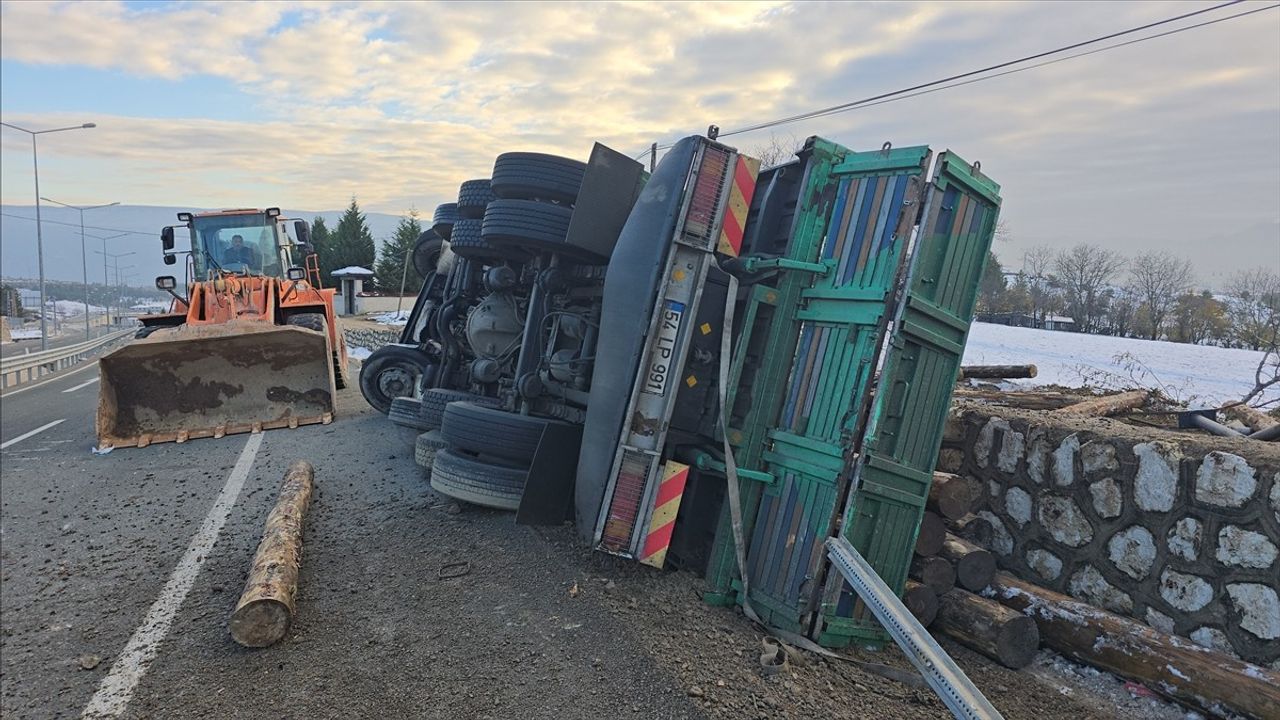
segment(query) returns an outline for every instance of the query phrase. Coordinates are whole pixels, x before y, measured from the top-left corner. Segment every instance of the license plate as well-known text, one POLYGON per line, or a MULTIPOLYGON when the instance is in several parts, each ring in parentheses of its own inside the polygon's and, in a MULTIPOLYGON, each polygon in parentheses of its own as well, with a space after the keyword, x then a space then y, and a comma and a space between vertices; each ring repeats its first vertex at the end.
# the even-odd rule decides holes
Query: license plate
POLYGON ((651 352, 641 389, 644 393, 661 396, 665 396, 669 383, 670 376, 673 369, 675 350, 685 306, 682 302, 666 300, 658 326, 658 336, 651 352))

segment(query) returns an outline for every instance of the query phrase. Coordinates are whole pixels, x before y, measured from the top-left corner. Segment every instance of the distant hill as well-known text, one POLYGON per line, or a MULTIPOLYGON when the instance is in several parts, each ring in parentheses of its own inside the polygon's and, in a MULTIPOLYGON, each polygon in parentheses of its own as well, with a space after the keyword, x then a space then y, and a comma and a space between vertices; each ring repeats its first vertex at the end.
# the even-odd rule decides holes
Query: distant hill
MULTIPOLYGON (((176 212, 202 208, 122 205, 84 212, 88 274, 90 283, 103 282, 103 255, 94 252, 103 250, 102 237, 110 237, 126 230, 132 232, 106 241, 108 252, 114 254, 135 253, 118 259, 121 267, 132 265, 127 273, 135 276, 129 284, 146 287, 158 275, 173 274, 173 267, 162 263, 159 235, 161 227, 176 222, 176 212)), ((41 211, 46 279, 80 281, 82 277, 79 212, 70 209, 42 204, 41 211)), ((36 277, 38 273, 34 206, 2 205, 0 219, 0 277, 36 277)), ((379 245, 393 234, 400 216, 381 213, 366 213, 369 229, 379 245)), ((330 228, 334 228, 344 210, 304 211, 283 209, 285 216, 311 221, 316 216, 323 217, 330 228)))

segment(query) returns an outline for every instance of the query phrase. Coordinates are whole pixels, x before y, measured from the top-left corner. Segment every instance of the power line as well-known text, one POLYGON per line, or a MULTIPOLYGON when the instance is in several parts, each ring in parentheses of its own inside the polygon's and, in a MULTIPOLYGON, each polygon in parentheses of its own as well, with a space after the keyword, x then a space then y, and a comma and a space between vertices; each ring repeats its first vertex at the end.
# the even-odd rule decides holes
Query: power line
MULTIPOLYGON (((1180 28, 1021 68, 975 78, 973 76, 1067 51, 1215 11, 1242 2, 1242 0, 1233 0, 1221 4, 1075 43, 921 84, 833 106, 719 133, 718 138, 750 132, 806 119, 821 117, 948 89, 1002 76, 1153 39, 1280 7, 1276 4, 1180 28), (963 82, 953 81, 972 78, 963 82)), ((647 150, 637 155, 636 160, 652 151, 647 150)), ((671 148, 671 144, 659 146, 659 150, 671 148)))
MULTIPOLYGON (((84 229, 91 229, 110 232, 133 234, 148 236, 154 235, 157 233, 102 227, 98 226, 84 225, 84 229)), ((41 219, 41 224, 54 224, 80 228, 80 223, 72 223, 45 219, 41 219)), ((5 212, 0 212, 2 216, 28 220, 34 222, 37 218, 5 212)))

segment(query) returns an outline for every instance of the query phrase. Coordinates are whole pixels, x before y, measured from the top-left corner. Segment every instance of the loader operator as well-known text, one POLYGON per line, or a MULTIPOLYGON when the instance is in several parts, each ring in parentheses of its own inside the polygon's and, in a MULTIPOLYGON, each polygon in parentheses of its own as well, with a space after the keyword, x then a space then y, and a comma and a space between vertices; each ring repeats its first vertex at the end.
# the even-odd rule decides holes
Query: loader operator
POLYGON ((228 264, 237 263, 242 263, 247 267, 252 267, 255 261, 254 253, 251 248, 246 247, 242 236, 238 234, 233 236, 231 245, 224 254, 224 262, 228 264))

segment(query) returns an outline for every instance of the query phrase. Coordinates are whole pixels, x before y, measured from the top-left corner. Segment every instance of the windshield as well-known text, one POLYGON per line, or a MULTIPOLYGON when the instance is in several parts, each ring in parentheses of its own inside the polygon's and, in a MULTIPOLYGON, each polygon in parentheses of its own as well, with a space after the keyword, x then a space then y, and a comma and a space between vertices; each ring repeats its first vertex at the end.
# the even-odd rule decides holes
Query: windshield
POLYGON ((282 277, 274 222, 263 213, 255 214, 197 217, 193 219, 193 264, 196 278, 207 278, 210 271, 222 270, 228 272, 257 274, 282 277))

